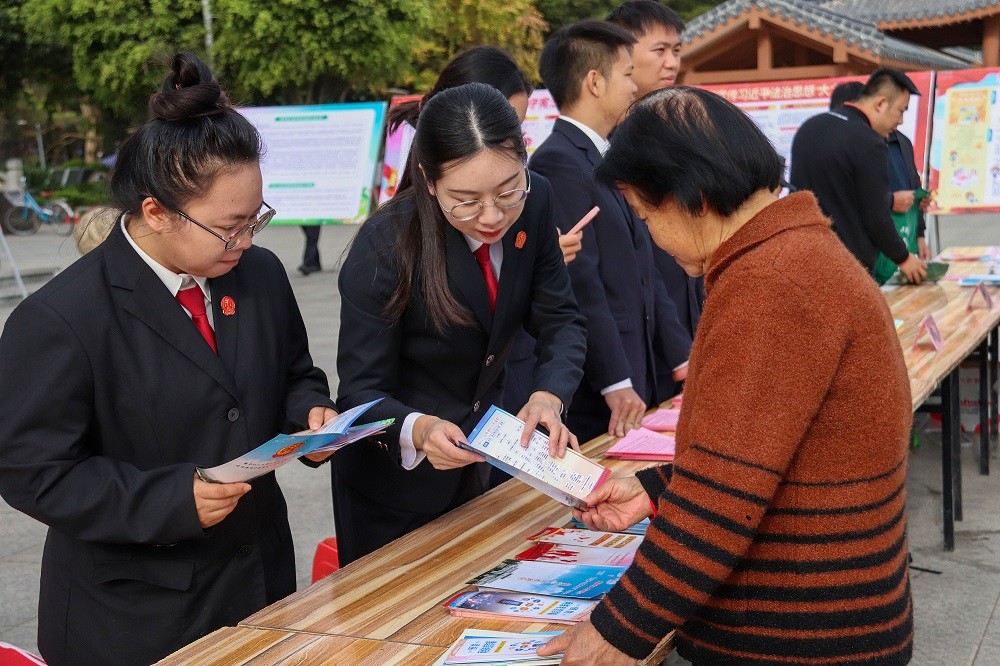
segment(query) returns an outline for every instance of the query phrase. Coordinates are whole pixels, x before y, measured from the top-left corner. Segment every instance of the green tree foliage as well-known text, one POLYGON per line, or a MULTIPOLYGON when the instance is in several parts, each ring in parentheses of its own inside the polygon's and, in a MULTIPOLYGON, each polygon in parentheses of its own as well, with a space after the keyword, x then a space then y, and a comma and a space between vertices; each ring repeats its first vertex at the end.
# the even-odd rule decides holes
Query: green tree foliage
POLYGON ((620 0, 536 0, 537 7, 553 31, 559 28, 583 19, 592 18, 604 18, 610 10, 620 4, 620 0))
POLYGON ((99 108, 126 119, 142 117, 146 98, 162 79, 164 62, 177 50, 197 50, 203 39, 200 0, 105 0, 98 2, 87 0, 30 0, 23 7, 24 22, 38 38, 70 50, 72 61, 72 75, 79 90, 99 108))
POLYGON ((283 103, 316 103, 342 100, 352 89, 359 94, 381 92, 407 78, 412 69, 410 55, 421 43, 420 35, 426 34, 433 21, 432 3, 425 0, 350 0, 332 3, 326 0, 285 0, 263 3, 253 0, 213 0, 216 17, 216 61, 224 80, 257 97, 283 103))

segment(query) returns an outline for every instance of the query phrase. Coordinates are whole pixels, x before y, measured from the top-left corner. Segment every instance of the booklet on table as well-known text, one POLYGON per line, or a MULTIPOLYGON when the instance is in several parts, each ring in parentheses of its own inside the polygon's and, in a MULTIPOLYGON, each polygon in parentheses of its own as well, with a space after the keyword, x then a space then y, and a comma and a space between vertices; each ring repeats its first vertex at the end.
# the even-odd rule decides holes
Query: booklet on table
POLYGON ((567 449, 564 458, 556 458, 550 455, 548 449, 548 437, 537 431, 533 432, 527 448, 520 446, 520 440, 524 427, 524 422, 496 406, 492 405, 471 434, 468 443, 462 443, 462 447, 482 456, 492 465, 566 505, 582 510, 587 508, 584 498, 610 476, 610 470, 571 449, 567 449))
POLYGON ((586 619, 598 602, 593 601, 563 598, 544 595, 503 591, 478 590, 460 593, 448 600, 445 605, 453 616, 484 619, 521 620, 529 622, 545 622, 571 624, 586 619))
POLYGON ((576 546, 597 547, 627 550, 633 552, 638 549, 643 540, 643 533, 629 533, 607 532, 578 528, 569 528, 549 527, 529 537, 528 540, 576 546))
POLYGON ((522 592, 580 599, 598 599, 608 592, 624 573, 625 567, 616 566, 574 565, 517 560, 509 559, 466 583, 488 589, 522 592))
POLYGON ((540 657, 535 653, 537 649, 562 632, 504 632, 470 628, 463 630, 462 634, 432 666, 447 666, 455 664, 488 664, 495 666, 519 664, 544 665, 556 665, 561 662, 562 654, 551 657, 540 657))
POLYGON ((626 549, 579 546, 540 541, 515 556, 515 559, 566 564, 577 564, 626 567, 630 565, 634 558, 634 551, 626 549))
POLYGON ((198 475, 202 480, 215 483, 247 482, 272 471, 307 454, 336 451, 353 442, 385 431, 395 420, 389 419, 357 426, 352 425, 364 412, 382 399, 381 398, 345 411, 317 430, 277 436, 245 454, 229 462, 210 468, 197 468, 198 475))

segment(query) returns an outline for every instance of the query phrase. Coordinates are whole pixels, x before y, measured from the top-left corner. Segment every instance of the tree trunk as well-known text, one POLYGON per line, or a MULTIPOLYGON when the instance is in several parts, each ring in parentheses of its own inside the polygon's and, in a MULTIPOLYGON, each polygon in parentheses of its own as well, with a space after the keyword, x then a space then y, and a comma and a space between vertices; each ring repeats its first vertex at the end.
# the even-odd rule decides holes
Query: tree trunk
POLYGON ((100 109, 85 97, 80 101, 80 110, 85 122, 84 133, 84 158, 87 163, 93 163, 98 161, 98 154, 100 143, 100 137, 98 133, 98 128, 101 114, 100 109))

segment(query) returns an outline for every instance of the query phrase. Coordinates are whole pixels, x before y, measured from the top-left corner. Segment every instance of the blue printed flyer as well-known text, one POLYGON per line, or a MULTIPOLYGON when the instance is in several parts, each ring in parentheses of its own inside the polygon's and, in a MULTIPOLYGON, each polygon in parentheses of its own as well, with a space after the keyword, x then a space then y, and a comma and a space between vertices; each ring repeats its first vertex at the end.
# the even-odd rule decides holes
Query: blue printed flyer
POLYGON ((394 418, 358 426, 352 424, 366 411, 382 398, 345 411, 317 430, 291 434, 281 434, 236 459, 221 465, 209 468, 198 468, 197 473, 202 480, 215 483, 225 483, 246 482, 270 472, 307 454, 336 451, 351 443, 372 435, 384 432, 394 421, 394 418))
POLYGON ((593 599, 600 598, 610 590, 626 570, 619 566, 580 565, 518 560, 505 560, 501 564, 469 581, 468 584, 485 588, 582 599, 593 599))

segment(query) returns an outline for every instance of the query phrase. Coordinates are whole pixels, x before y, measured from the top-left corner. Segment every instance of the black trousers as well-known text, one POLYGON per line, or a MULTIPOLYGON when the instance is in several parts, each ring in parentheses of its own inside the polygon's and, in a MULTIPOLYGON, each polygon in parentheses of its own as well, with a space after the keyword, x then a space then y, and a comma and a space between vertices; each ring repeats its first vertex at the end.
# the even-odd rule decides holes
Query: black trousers
POLYGON ((315 271, 321 270, 320 254, 318 247, 318 243, 321 227, 318 225, 303 225, 301 228, 305 236, 305 245, 303 255, 302 265, 306 268, 315 271))

